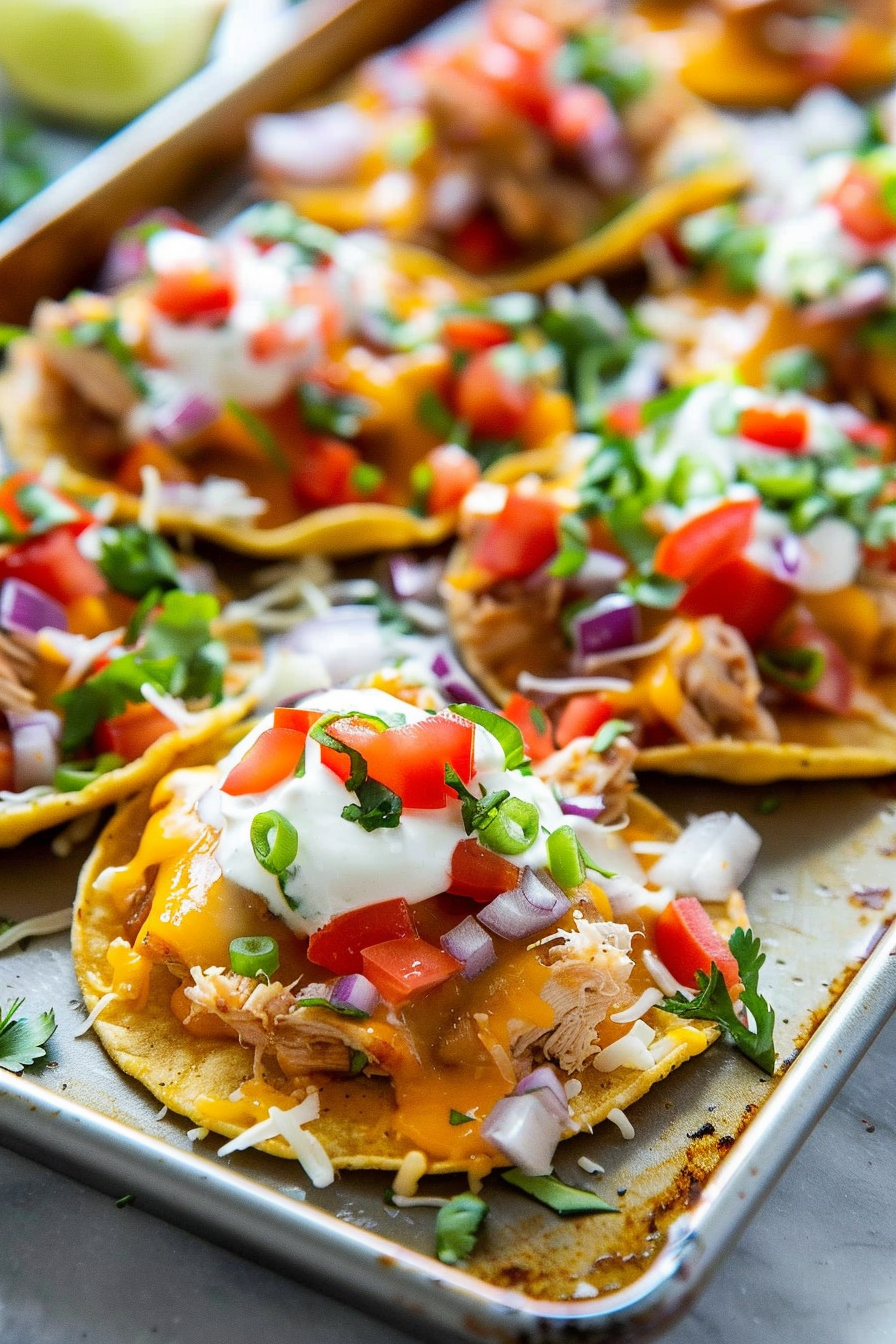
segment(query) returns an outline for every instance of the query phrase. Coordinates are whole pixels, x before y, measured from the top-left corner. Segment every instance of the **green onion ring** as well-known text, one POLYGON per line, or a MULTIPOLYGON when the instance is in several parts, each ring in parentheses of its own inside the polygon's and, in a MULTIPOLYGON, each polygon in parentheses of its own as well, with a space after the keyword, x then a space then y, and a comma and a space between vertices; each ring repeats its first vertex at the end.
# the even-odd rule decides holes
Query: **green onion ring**
POLYGON ((548 866, 552 875, 559 886, 566 890, 579 886, 585 880, 586 872, 577 835, 570 825, 561 825, 548 836, 547 843, 548 866))
POLYGON ((263 975, 269 978, 275 973, 279 965, 279 948, 276 940, 268 936, 239 937, 231 941, 229 948, 231 970, 236 974, 256 979, 263 975))
POLYGON ((295 859, 298 851, 298 835, 296 830, 284 816, 275 810, 257 814, 252 821, 250 831, 251 842, 256 859, 265 870, 279 877, 295 859))
POLYGON ((483 844, 495 852, 503 854, 520 854, 530 847, 538 835, 540 824, 540 819, 537 807, 533 804, 512 796, 500 805, 494 818, 479 830, 479 837, 483 844))

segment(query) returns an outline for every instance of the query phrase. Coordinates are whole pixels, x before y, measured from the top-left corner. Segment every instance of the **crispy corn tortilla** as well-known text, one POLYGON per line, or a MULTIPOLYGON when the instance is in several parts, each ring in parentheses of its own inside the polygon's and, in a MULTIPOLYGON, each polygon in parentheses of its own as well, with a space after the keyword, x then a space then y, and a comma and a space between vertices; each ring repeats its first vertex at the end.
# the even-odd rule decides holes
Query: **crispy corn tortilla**
MULTIPOLYGON (((370 502, 321 509, 281 526, 264 528, 248 520, 240 522, 204 518, 187 510, 159 509, 157 522, 162 531, 172 534, 185 533, 198 536, 236 552, 261 559, 289 557, 312 553, 336 557, 356 555, 371 551, 437 544, 452 534, 455 524, 455 512, 424 518, 398 506, 370 502)), ((98 418, 73 392, 52 402, 42 395, 41 382, 28 371, 28 340, 23 338, 8 371, 0 378, 0 429, 11 456, 24 468, 39 471, 50 459, 59 458, 65 465, 58 483, 63 490, 90 497, 113 495, 116 521, 137 521, 140 509, 139 498, 85 469, 81 444, 89 438, 98 418)))
MULTIPOLYGON (((896 733, 866 718, 843 717, 796 707, 772 711, 783 739, 778 743, 746 742, 726 738, 704 744, 675 743, 641 749, 635 761, 635 770, 704 777, 737 784, 765 784, 788 779, 864 778, 888 774, 896 770, 896 733)), ((532 641, 524 659, 517 647, 496 653, 490 660, 464 642, 460 631, 477 595, 452 587, 448 583, 446 605, 452 638, 469 673, 496 703, 503 706, 515 689, 518 674, 524 669, 542 676, 557 675, 557 659, 563 648, 560 632, 546 623, 537 609, 533 609, 532 641)), ((891 711, 896 711, 896 677, 892 674, 872 678, 867 687, 891 711)), ((449 560, 448 575, 468 569, 468 549, 459 543, 449 560)), ((508 483, 526 473, 519 462, 504 464, 503 480, 508 483)), ((523 455, 532 470, 535 454, 523 455)))
POLYGON ((53 792, 0 805, 0 848, 12 847, 29 836, 114 804, 152 786, 175 766, 182 754, 215 739, 251 712, 256 702, 255 693, 247 691, 216 706, 195 714, 188 727, 176 727, 158 739, 136 760, 103 775, 77 792, 53 792))
MULTIPOLYGON (((112 1060, 170 1109, 219 1134, 234 1138, 242 1129, 209 1114, 203 1102, 225 1099, 253 1074, 253 1053, 236 1042, 197 1038, 185 1031, 169 1007, 175 982, 163 964, 153 967, 148 1003, 139 1011, 129 1002, 113 1001, 93 1027, 112 1060)), ((104 830, 82 872, 75 907, 72 941, 75 968, 88 1010, 93 1008, 110 983, 106 952, 112 939, 123 936, 123 918, 110 898, 95 886, 98 875, 109 865, 123 865, 133 857, 150 813, 150 788, 120 807, 104 830)), ((396 1170, 413 1144, 392 1133, 393 1093, 388 1079, 360 1077, 325 1085, 320 1118, 307 1128, 321 1141, 335 1168, 396 1170)), ((571 1102, 572 1115, 581 1124, 596 1125, 615 1107, 625 1110, 695 1052, 689 1043, 680 1043, 659 1063, 644 1072, 624 1068, 607 1075, 590 1068, 580 1075, 583 1091, 571 1102)), ((637 794, 628 800, 632 822, 661 840, 673 840, 679 829, 663 812, 637 794)), ((735 924, 747 922, 742 900, 737 892, 727 906, 708 907, 722 935, 728 937, 735 924)), ((659 1039, 681 1027, 681 1019, 653 1008, 646 1017, 659 1039)), ((192 753, 182 764, 198 764, 221 757, 221 744, 192 753)), ((429 1169, 434 1175, 467 1169, 469 1162, 436 1161, 429 1169)), ((292 1157, 292 1150, 280 1139, 258 1145, 275 1156, 292 1157)), ((718 1028, 708 1021, 693 1024, 709 1045, 718 1037, 718 1028)), ((265 1079, 275 1086, 283 1080, 270 1072, 265 1079)))

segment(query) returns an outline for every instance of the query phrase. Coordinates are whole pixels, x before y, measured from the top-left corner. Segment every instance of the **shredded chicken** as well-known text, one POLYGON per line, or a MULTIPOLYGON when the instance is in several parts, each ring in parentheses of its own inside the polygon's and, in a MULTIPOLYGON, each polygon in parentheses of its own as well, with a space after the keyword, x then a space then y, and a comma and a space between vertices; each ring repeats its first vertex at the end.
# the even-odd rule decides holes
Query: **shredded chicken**
POLYGON ((751 650, 740 632, 724 623, 719 617, 710 616, 698 621, 702 638, 701 646, 696 652, 680 655, 675 664, 679 682, 686 701, 675 726, 685 741, 694 744, 722 738, 732 738, 742 741, 778 742, 781 738, 773 718, 759 702, 762 685, 751 650))
POLYGON ((534 772, 549 785, 556 785, 563 796, 589 795, 602 797, 605 808, 599 820, 604 824, 611 824, 625 815, 627 797, 636 785, 632 768, 638 750, 630 740, 625 736, 617 738, 608 750, 600 754, 591 750, 592 738, 578 738, 545 760, 534 765, 534 772))
POLYGON ((395 1052, 388 1035, 372 1038, 365 1022, 339 1014, 327 1008, 303 1007, 303 999, 322 997, 327 993, 323 985, 303 985, 300 998, 277 981, 267 985, 216 967, 203 971, 196 966, 190 973, 194 983, 183 991, 192 1004, 191 1014, 212 1013, 233 1028, 242 1044, 256 1049, 256 1064, 267 1054, 273 1055, 284 1074, 291 1078, 314 1072, 350 1073, 355 1054, 360 1050, 368 1059, 367 1072, 388 1071, 387 1064, 395 1052))
POLYGON ((627 925, 589 919, 579 909, 574 914, 575 929, 558 931, 555 942, 546 953, 552 975, 542 992, 542 998, 554 1009, 555 1025, 546 1031, 541 1028, 523 1030, 513 1042, 514 1057, 524 1055, 536 1047, 548 1058, 556 1061, 565 1072, 580 1072, 598 1053, 597 1029, 609 1010, 623 995, 634 964, 629 955, 633 934, 627 925))
POLYGON ((112 355, 104 349, 69 343, 60 339, 60 333, 68 332, 72 307, 45 300, 40 303, 35 312, 33 328, 50 364, 80 395, 88 405, 105 415, 117 419, 125 415, 140 400, 137 392, 112 355))
POLYGON ((865 569, 860 576, 860 587, 873 599, 879 624, 879 631, 871 660, 874 666, 882 670, 896 670, 896 575, 888 571, 865 569))
POLYGON ((35 703, 35 696, 28 683, 34 670, 36 659, 30 651, 13 637, 0 631, 0 711, 26 712, 33 708, 35 703))
POLYGON ((454 635, 474 674, 483 674, 495 685, 509 689, 515 688, 520 672, 525 670, 541 676, 554 675, 568 663, 568 651, 561 630, 560 615, 564 600, 564 580, 551 579, 536 591, 521 582, 504 582, 484 593, 472 594, 449 588, 448 598, 454 635))

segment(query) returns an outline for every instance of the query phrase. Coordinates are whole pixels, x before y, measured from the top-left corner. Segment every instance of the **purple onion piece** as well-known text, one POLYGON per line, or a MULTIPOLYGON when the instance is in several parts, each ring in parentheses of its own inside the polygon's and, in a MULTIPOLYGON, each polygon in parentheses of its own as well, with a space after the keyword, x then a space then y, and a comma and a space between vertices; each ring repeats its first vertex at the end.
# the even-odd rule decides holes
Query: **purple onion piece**
POLYGON ((150 432, 166 446, 174 446, 194 436, 214 422, 220 414, 220 405, 209 398, 196 393, 186 392, 155 409, 150 422, 150 432))
POLYGON ((803 555, 801 545, 797 537, 789 533, 775 539, 773 545, 779 563, 780 575, 785 581, 792 579, 798 574, 802 565, 803 555))
POLYGON ((629 567, 626 561, 617 555, 602 551, 590 550, 581 567, 569 581, 570 585, 581 591, 598 596, 612 592, 626 573, 629 567))
POLYGON ((481 1135, 523 1172, 529 1175, 545 1175, 551 1172, 555 1151, 565 1126, 542 1100, 540 1092, 503 1098, 493 1108, 481 1126, 481 1135))
POLYGON ((380 1000, 380 996, 374 985, 363 974, 354 974, 339 978, 331 988, 328 996, 332 1005, 350 1008, 362 1012, 369 1016, 374 1012, 380 1000))
POLYGON ((565 1127, 569 1122, 569 1104, 564 1088, 556 1073, 550 1066, 543 1065, 519 1081, 512 1095, 537 1094, 542 1103, 550 1110, 565 1127))
POLYGON ((194 560, 180 567, 178 573, 181 588, 185 591, 192 594, 214 594, 218 589, 217 577, 213 566, 205 561, 194 560))
POLYGON ((11 633, 32 636, 44 627, 68 631, 68 621, 65 608, 33 585, 19 579, 10 578, 5 580, 0 588, 0 626, 11 633))
POLYGON ((388 563, 391 585, 396 598, 403 600, 414 599, 421 601, 435 601, 438 596, 438 587, 444 568, 443 562, 435 558, 422 561, 403 554, 395 554, 389 558, 388 563))
POLYGON ((62 729, 62 718, 54 712, 49 710, 41 710, 17 711, 7 710, 5 715, 10 731, 14 733, 20 729, 38 724, 44 725, 56 742, 60 740, 62 729))
POLYGON ((628 596, 621 594, 610 594, 577 614, 571 622, 576 655, 584 657, 634 645, 640 641, 641 635, 640 613, 637 604, 628 596))
POLYGON ((180 213, 168 207, 161 207, 140 216, 122 229, 113 237, 100 273, 99 288, 104 291, 115 290, 140 278, 147 268, 147 237, 152 225, 162 228, 189 229, 193 228, 180 213))
POLYGON ((457 960, 463 963, 462 978, 472 980, 496 962, 497 958, 491 938, 472 914, 440 938, 441 948, 457 960))
POLYGON ((576 797, 561 798, 559 802, 560 808, 565 815, 583 817, 593 822, 606 810, 602 795, 581 795, 576 797))
POLYGON ((369 605, 347 605, 333 608, 319 615, 297 624, 278 641, 281 646, 299 653, 315 654, 321 658, 334 684, 345 682, 351 677, 371 671, 382 664, 386 651, 384 634, 375 608, 369 605))
POLYGON ((570 908, 570 901, 554 882, 550 886, 529 869, 523 869, 519 886, 498 896, 479 911, 477 918, 488 929, 502 938, 510 940, 522 939, 540 931, 562 918, 570 908))
POLYGON ((495 705, 468 676, 458 660, 446 649, 435 654, 430 666, 432 672, 437 679, 441 693, 448 699, 449 703, 466 703, 489 709, 496 709, 495 705))

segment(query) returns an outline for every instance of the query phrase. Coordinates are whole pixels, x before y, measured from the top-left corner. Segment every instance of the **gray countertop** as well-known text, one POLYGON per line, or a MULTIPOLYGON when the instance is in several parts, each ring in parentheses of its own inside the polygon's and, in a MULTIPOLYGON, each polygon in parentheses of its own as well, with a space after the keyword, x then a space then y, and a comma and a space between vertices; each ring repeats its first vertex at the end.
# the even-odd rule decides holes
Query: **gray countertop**
MULTIPOLYGON (((136 1205, 118 1209, 112 1200, 5 1150, 0 1150, 0 1338, 5 1344, 233 1344, 240 1340, 299 1339, 323 1344, 402 1344, 408 1337, 339 1303, 145 1214, 136 1205)), ((715 1339, 746 1344, 896 1344, 896 1105, 896 1018, 882 1034, 716 1275, 690 1315, 663 1338, 663 1344, 702 1344, 715 1339)))

